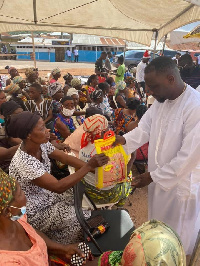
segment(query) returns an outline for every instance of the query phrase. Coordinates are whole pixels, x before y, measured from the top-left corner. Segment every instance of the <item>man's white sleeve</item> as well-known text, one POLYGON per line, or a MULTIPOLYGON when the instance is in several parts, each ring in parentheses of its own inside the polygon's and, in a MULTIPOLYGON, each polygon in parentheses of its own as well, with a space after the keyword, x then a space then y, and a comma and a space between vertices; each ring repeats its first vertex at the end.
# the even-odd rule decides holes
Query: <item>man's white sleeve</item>
POLYGON ((153 104, 150 109, 146 112, 140 121, 137 128, 134 129, 128 133, 122 136, 126 139, 126 144, 123 146, 127 154, 130 154, 140 147, 144 144, 148 142, 149 142, 149 138, 150 134, 152 117, 152 112, 154 108, 153 104))
POLYGON ((139 63, 137 67, 136 74, 136 81, 139 82, 143 82, 144 80, 144 70, 141 64, 139 63))
POLYGON ((157 183, 166 191, 167 191, 173 188, 179 183, 181 182, 182 178, 190 174, 195 167, 200 163, 200 122, 198 122, 189 132, 187 129, 187 135, 183 138, 182 145, 181 149, 178 152, 176 157, 162 167, 158 167, 155 171, 150 172, 151 177, 155 183, 157 183))

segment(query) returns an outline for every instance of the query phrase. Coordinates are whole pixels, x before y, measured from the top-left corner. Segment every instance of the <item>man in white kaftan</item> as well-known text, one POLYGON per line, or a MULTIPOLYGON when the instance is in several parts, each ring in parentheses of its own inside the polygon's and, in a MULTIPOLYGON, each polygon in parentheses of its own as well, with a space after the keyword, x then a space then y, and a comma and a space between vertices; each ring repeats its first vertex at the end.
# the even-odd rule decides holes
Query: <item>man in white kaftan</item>
POLYGON ((149 184, 148 191, 148 218, 163 221, 174 229, 180 237, 187 255, 192 253, 200 225, 198 221, 198 217, 200 213, 200 93, 182 82, 178 70, 169 58, 157 58, 150 63, 146 70, 145 81, 153 96, 157 99, 141 119, 137 128, 126 134, 122 137, 117 137, 117 143, 125 144, 124 147, 129 155, 130 154, 144 144, 149 142, 148 161, 148 172, 135 179, 135 183, 136 187, 141 187, 149 184), (162 79, 166 74, 166 78, 163 82, 164 89, 159 89, 159 81, 162 85, 162 79), (166 89, 168 77, 169 79, 169 91, 166 89), (156 70, 161 64, 161 73, 156 70), (174 81, 169 76, 174 76, 174 81))

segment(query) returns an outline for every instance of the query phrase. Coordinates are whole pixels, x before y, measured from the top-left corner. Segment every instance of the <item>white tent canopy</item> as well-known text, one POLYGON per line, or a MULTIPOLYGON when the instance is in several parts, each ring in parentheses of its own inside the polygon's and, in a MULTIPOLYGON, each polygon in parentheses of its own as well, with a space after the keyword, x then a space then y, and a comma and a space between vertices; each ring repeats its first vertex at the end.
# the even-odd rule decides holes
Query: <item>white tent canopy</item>
POLYGON ((59 31, 73 33, 89 34, 114 37, 149 45, 151 42, 153 31, 157 31, 160 39, 169 32, 188 23, 200 20, 200 7, 183 0, 120 0, 41 0, 0 0, 0 32, 19 31, 59 31))

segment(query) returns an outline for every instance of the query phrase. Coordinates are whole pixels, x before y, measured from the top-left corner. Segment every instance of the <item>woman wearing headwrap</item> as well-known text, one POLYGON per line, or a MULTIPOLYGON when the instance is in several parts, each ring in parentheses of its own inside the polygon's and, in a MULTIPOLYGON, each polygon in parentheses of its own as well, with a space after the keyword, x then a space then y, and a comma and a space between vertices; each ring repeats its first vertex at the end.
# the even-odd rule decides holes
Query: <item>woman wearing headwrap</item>
POLYGON ((58 80, 61 76, 61 70, 58 68, 56 68, 52 70, 51 74, 51 78, 49 83, 51 84, 58 81, 58 80))
POLYGON ((125 266, 143 266, 150 265, 155 266, 159 265, 172 266, 186 266, 186 258, 184 250, 181 242, 178 236, 170 227, 163 223, 155 220, 152 220, 145 223, 140 227, 134 231, 129 242, 123 251, 110 251, 103 253, 99 259, 98 266, 114 266, 118 265, 125 266))
POLYGON ((21 76, 17 76, 13 78, 13 83, 18 85, 20 88, 23 95, 22 94, 20 98, 24 101, 25 101, 30 98, 29 97, 28 93, 24 90, 26 86, 26 83, 25 78, 24 80, 21 76))
POLYGON ((55 83, 51 83, 48 87, 48 92, 50 96, 50 98, 51 96, 53 100, 52 102, 53 114, 54 118, 60 113, 62 105, 60 101, 64 96, 63 89, 62 85, 58 82, 53 82, 55 83))
POLYGON ((116 90, 117 92, 115 98, 117 105, 118 108, 127 108, 126 102, 127 100, 126 96, 125 96, 127 88, 126 87, 126 83, 124 81, 120 81, 116 83, 116 90))
MULTIPOLYGON (((94 173, 88 173, 84 178, 84 183, 88 194, 93 201, 98 204, 116 203, 117 201, 117 206, 123 206, 127 198, 131 191, 131 187, 130 182, 126 183, 122 183, 107 187, 100 190, 96 188, 95 183, 96 178, 94 173)), ((108 120, 102 115, 97 114, 92 116, 84 120, 83 126, 83 130, 86 132, 82 135, 81 144, 81 149, 79 153, 79 157, 82 161, 87 162, 90 158, 96 154, 96 149, 94 143, 95 140, 102 138, 104 133, 108 130, 108 120)))
POLYGON ((10 67, 9 69, 8 67, 8 72, 10 75, 10 79, 7 79, 6 82, 6 86, 10 85, 11 84, 13 79, 15 76, 19 76, 19 74, 18 70, 14 67, 10 67))
POLYGON ((22 100, 23 94, 22 96, 22 91, 18 84, 12 83, 6 87, 5 90, 7 93, 7 100, 11 100, 16 102, 23 110, 25 110, 24 101, 22 100))
POLYGON ((74 88, 78 91, 79 95, 79 104, 81 109, 83 109, 86 105, 86 103, 90 103, 91 101, 89 94, 89 92, 84 88, 82 88, 81 80, 77 78, 73 78, 75 79, 72 79, 71 84, 72 88, 74 88))
POLYGON ((67 96, 73 97, 72 98, 74 102, 75 111, 73 116, 72 117, 75 127, 77 128, 84 122, 84 118, 83 115, 85 115, 85 111, 81 111, 79 107, 79 95, 78 91, 74 88, 70 88, 67 93, 67 96))
MULTIPOLYGON (((39 231, 34 230, 32 226, 27 222, 26 209, 26 197, 19 184, 14 178, 6 174, 0 168, 0 240, 0 265, 4 265, 11 266, 15 265, 38 266, 48 266, 50 261, 48 259, 48 252, 51 254, 57 254, 57 256, 65 257, 64 261, 65 263, 70 262, 70 258, 73 254, 77 254, 82 258, 84 254, 77 248, 77 245, 62 245, 51 240, 44 234, 39 231), (68 261, 65 260, 67 256, 68 261)), ((51 262, 55 256, 50 257, 51 262)), ((59 257, 55 258, 59 261, 59 257)))
POLYGON ((56 149, 49 143, 50 134, 39 114, 34 113, 24 112, 11 117, 10 121, 7 126, 7 131, 10 136, 20 138, 23 140, 13 158, 9 168, 9 173, 18 180, 27 197, 27 210, 28 220, 33 227, 48 235, 48 237, 60 243, 66 244, 75 242, 81 240, 83 237, 81 229, 77 219, 73 205, 74 204, 73 193, 71 188, 85 176, 90 171, 95 168, 108 163, 108 158, 103 155, 95 156, 86 164, 74 157, 68 155, 63 152, 56 149), (50 174, 50 158, 57 160, 64 164, 71 165, 77 169, 82 168, 74 174, 58 180, 50 174))
POLYGON ((135 97, 139 98, 139 96, 136 91, 135 83, 136 81, 134 77, 128 76, 125 80, 126 85, 127 89, 126 94, 127 98, 130 98, 135 97))
POLYGON ((69 73, 68 73, 64 75, 63 78, 65 81, 65 85, 63 89, 64 89, 64 94, 66 97, 67 93, 68 89, 69 89, 73 86, 71 86, 71 82, 73 78, 73 76, 69 73))

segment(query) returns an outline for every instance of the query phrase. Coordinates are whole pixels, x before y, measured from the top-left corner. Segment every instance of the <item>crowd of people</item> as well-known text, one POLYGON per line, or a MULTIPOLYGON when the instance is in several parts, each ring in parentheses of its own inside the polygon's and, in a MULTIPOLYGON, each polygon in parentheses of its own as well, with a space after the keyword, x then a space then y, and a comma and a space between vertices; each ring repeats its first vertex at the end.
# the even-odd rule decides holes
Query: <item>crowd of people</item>
MULTIPOLYGON (((62 81, 62 74, 59 68, 53 70, 48 81, 40 77, 37 69, 27 69, 24 79, 14 67, 9 68, 10 77, 6 80, 7 86, 0 90, 0 226, 0 259, 8 265, 19 262, 23 265, 41 265, 48 265, 47 249, 49 254, 69 257, 76 253, 83 256, 74 243, 83 241, 83 232, 75 214, 73 190, 73 186, 80 181, 84 183, 87 193, 96 204, 112 204, 122 208, 132 191, 132 186, 139 187, 149 185, 149 197, 148 201, 149 219, 156 219, 166 223, 174 229, 180 237, 187 255, 191 254, 198 231, 197 219, 200 212, 198 179, 199 169, 198 149, 200 144, 198 133, 200 117, 200 94, 196 90, 196 85, 192 88, 181 79, 194 82, 192 75, 198 72, 186 55, 178 59, 179 69, 176 61, 166 57, 159 57, 149 63, 150 56, 147 50, 135 73, 126 73, 123 56, 118 57, 118 68, 114 72, 110 67, 109 55, 103 51, 95 66, 95 73, 90 76, 86 84, 82 84, 81 80, 68 73, 63 77, 65 85, 62 81), (130 157, 127 174, 131 175, 134 160, 148 162, 148 170, 129 182, 120 183, 101 189, 96 189, 94 169, 108 163, 109 158, 102 153, 97 156, 94 141, 102 138, 109 129, 116 133, 115 145, 122 144, 130 157), (70 175, 70 167, 77 169, 70 175), (11 241, 17 237, 17 241, 11 241)), ((161 257, 168 265, 185 265, 184 251, 180 241, 166 226, 155 222, 154 228, 159 227, 163 234, 173 242, 173 256, 169 258, 159 249, 158 241, 155 241, 155 252, 160 253, 158 260, 154 259, 158 266, 161 257)), ((127 248, 132 245, 134 252, 135 234, 120 258, 122 265, 138 265, 144 255, 138 245, 138 254, 136 262, 128 262, 132 248, 127 248)), ((119 253, 109 253, 101 257, 98 265, 116 265, 102 262, 109 256, 119 257, 119 253)), ((89 211, 84 211, 85 216, 89 218, 89 211)), ((158 237, 153 230, 152 237, 158 237)), ((138 230, 139 234, 143 236, 142 230, 138 230)), ((195 79, 197 86, 199 81, 195 79)))

